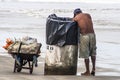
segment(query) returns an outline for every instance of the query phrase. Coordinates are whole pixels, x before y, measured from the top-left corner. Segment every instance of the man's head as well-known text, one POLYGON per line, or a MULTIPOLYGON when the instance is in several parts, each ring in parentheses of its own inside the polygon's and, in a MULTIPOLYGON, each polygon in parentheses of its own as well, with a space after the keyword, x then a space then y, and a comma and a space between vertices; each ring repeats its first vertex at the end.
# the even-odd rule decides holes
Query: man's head
POLYGON ((82 10, 80 8, 78 8, 74 10, 74 18, 77 14, 82 13, 82 10))

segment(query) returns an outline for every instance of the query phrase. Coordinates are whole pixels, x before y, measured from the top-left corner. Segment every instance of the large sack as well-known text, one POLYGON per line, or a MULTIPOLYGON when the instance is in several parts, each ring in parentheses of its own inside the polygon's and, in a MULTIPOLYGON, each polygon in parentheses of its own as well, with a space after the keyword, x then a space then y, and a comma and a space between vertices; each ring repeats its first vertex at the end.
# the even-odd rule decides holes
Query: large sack
POLYGON ((21 42, 17 41, 15 42, 11 45, 8 47, 8 52, 9 52, 12 53, 10 52, 14 53, 18 53, 19 48, 20 44, 20 43, 21 42))
POLYGON ((46 24, 46 38, 47 48, 45 60, 45 69, 44 74, 47 75, 76 75, 77 68, 78 48, 77 43, 78 45, 78 27, 76 22, 73 22, 71 18, 63 17, 58 17, 54 14, 53 14, 49 16, 48 16, 46 24))
POLYGON ((37 43, 37 39, 36 38, 28 37, 30 36, 26 36, 24 37, 23 37, 21 41, 22 41, 23 44, 28 44, 37 43))
MULTIPOLYGON (((23 54, 39 54, 37 53, 37 50, 40 50, 38 48, 41 48, 41 44, 38 44, 38 43, 32 43, 32 44, 22 44, 19 53, 23 53, 23 54), (40 46, 40 47, 39 46, 40 46)), ((13 44, 8 48, 8 51, 9 53, 18 53, 18 49, 19 49, 20 45, 21 42, 19 42, 18 41, 13 44)), ((39 51, 39 53, 42 51, 39 51)))
POLYGON ((22 45, 20 51, 20 53, 29 54, 36 54, 37 53, 38 55, 37 51, 39 47, 39 44, 38 43, 34 43, 32 44, 26 45, 22 45))

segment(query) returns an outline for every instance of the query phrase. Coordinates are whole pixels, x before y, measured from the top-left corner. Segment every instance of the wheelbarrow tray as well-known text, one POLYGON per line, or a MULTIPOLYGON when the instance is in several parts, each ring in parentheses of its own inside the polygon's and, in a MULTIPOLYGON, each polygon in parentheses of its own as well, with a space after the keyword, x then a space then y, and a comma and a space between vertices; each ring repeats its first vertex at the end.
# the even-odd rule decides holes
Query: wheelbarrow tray
POLYGON ((41 55, 39 54, 31 54, 21 53, 17 54, 19 53, 10 53, 14 59, 16 55, 17 56, 18 56, 23 60, 33 61, 33 56, 36 56, 37 58, 41 55))

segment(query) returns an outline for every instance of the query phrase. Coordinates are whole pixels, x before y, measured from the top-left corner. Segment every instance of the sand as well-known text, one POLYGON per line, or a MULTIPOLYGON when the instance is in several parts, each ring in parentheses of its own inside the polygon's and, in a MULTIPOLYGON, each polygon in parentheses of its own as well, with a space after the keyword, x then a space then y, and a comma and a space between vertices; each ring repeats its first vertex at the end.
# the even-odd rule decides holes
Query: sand
MULTIPOLYGON (((66 76, 62 76, 60 75, 56 76, 54 75, 48 76, 44 76, 44 58, 40 57, 38 58, 39 60, 37 69, 36 66, 33 71, 33 74, 29 74, 29 71, 27 70, 22 70, 22 72, 18 73, 13 73, 14 59, 12 57, 8 56, 0 56, 0 80, 74 80, 72 79, 77 80, 119 80, 120 78, 120 77, 110 76, 100 76, 96 75, 95 77, 91 76, 87 77, 89 76, 85 77, 87 76, 74 75, 70 76, 71 75, 66 76)), ((98 72, 100 69, 102 72, 106 71, 110 71, 106 69, 103 69, 97 68, 98 72)), ((81 71, 82 68, 79 68, 78 66, 78 72, 81 71)))

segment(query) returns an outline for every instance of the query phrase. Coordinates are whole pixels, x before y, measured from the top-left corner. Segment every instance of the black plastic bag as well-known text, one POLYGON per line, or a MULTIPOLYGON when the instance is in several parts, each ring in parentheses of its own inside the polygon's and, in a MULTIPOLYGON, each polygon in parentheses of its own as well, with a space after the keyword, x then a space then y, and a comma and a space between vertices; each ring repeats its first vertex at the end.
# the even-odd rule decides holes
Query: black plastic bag
POLYGON ((48 16, 46 24, 46 43, 49 45, 56 45, 60 46, 69 45, 77 45, 78 40, 77 36, 78 38, 78 27, 76 22, 72 21, 72 18, 62 17, 58 17, 54 14, 52 14, 48 16))

